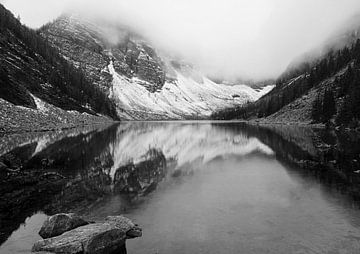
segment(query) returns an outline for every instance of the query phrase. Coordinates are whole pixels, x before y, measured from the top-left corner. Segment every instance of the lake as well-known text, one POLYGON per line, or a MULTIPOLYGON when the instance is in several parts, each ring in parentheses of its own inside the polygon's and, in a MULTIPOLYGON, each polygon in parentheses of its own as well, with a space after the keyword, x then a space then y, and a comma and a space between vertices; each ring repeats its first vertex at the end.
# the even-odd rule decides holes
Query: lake
POLYGON ((34 242, 40 239, 38 232, 46 216, 60 212, 75 212, 90 220, 100 220, 109 215, 125 215, 143 227, 143 237, 127 241, 128 253, 251 253, 271 253, 275 254, 304 253, 360 253, 360 136, 354 132, 342 132, 291 126, 260 126, 237 122, 194 122, 128 122, 105 126, 97 126, 53 132, 17 134, 0 137, 0 160, 11 169, 11 173, 1 173, 2 183, 0 205, 0 253, 28 253, 34 242), (61 175, 66 179, 57 185, 53 181, 40 182, 35 179, 37 174, 51 172, 55 176, 61 175), (20 179, 10 181, 8 174, 13 174, 20 179), (28 176, 25 182, 18 174, 28 176))

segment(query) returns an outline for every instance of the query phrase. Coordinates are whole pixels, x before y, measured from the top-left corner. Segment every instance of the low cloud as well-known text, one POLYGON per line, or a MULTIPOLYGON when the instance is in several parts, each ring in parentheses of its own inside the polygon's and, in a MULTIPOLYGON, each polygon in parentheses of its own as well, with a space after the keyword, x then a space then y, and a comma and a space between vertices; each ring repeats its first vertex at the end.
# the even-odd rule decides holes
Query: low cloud
POLYGON ((60 0, 32 0, 30 5, 29 0, 0 0, 4 5, 15 13, 20 15, 23 22, 32 27, 38 27, 45 23, 54 19, 64 11, 68 10, 81 12, 85 15, 103 18, 122 24, 128 25, 151 40, 155 44, 165 50, 176 53, 195 64, 206 73, 228 77, 263 78, 275 77, 280 74, 295 57, 319 45, 345 21, 360 11, 360 0, 354 0, 224 0, 60 0))

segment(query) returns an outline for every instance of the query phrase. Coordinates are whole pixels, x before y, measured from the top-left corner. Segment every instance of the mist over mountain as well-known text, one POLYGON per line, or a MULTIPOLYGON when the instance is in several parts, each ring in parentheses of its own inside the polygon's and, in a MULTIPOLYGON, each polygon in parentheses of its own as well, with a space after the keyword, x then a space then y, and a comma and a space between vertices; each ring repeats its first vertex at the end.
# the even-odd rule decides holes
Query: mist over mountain
MULTIPOLYGON (((215 0, 206 3, 200 0, 194 2, 186 1, 175 1, 171 2, 160 0, 149 1, 137 0, 131 2, 126 0, 120 1, 66 1, 61 4, 57 2, 54 6, 59 16, 53 11, 47 13, 47 6, 39 0, 28 8, 22 8, 22 0, 5 1, 23 23, 36 28, 36 32, 57 52, 103 95, 109 100, 112 110, 116 110, 116 117, 133 120, 186 119, 200 119, 207 118, 214 112, 251 105, 261 105, 261 113, 255 113, 259 117, 271 115, 321 82, 347 67, 353 66, 352 60, 357 59, 355 45, 359 36, 359 5, 357 1, 348 0, 342 4, 320 0, 315 2, 305 1, 300 3, 292 1, 230 1, 225 4, 215 0), (42 11, 35 19, 32 11, 42 11), (266 95, 274 87, 275 79, 277 86, 270 94, 266 95)), ((80 102, 81 107, 90 107, 86 103, 80 102)), ((46 97, 41 93, 37 93, 40 99, 46 97)), ((101 100, 91 108, 100 104, 101 100)))
POLYGON ((152 42, 155 46, 172 54, 179 55, 208 75, 224 77, 231 79, 241 78, 246 79, 257 79, 275 78, 284 71, 294 58, 321 44, 350 18, 360 10, 360 2, 356 0, 335 1, 321 0, 314 1, 308 0, 303 1, 289 0, 222 1, 216 0, 209 1, 201 0, 192 1, 142 0, 123 0, 119 1, 111 0, 98 1, 94 0, 87 1, 81 0, 71 1, 39 0, 32 2, 31 7, 23 8, 28 2, 24 0, 2 0, 14 13, 20 15, 22 22, 33 27, 38 27, 56 18, 63 12, 78 12, 84 15, 110 20, 116 23, 129 26, 152 42))
POLYGON ((358 13, 351 17, 335 30, 331 35, 324 39, 324 41, 315 47, 293 59, 283 74, 284 75, 300 67, 305 64, 314 64, 320 59, 330 52, 340 50, 345 47, 349 47, 356 42, 356 40, 360 38, 360 14, 358 13))
POLYGON ((324 43, 295 59, 281 75, 277 80, 275 88, 270 92, 255 102, 224 110, 214 114, 212 118, 221 119, 243 119, 274 123, 317 124, 339 128, 358 128, 360 124, 360 23, 359 15, 353 17, 340 29, 333 33, 324 43))
POLYGON ((86 18, 78 14, 67 14, 61 16, 53 22, 42 27, 39 32, 54 48, 58 49, 69 62, 83 71, 89 80, 98 86, 117 106, 118 115, 123 119, 135 119, 139 120, 150 119, 169 119, 200 118, 208 117, 215 110, 256 100, 269 91, 273 84, 261 84, 256 90, 241 83, 236 83, 231 86, 211 80, 192 64, 183 59, 158 48, 150 41, 130 28, 112 23, 103 19, 95 18, 86 18))

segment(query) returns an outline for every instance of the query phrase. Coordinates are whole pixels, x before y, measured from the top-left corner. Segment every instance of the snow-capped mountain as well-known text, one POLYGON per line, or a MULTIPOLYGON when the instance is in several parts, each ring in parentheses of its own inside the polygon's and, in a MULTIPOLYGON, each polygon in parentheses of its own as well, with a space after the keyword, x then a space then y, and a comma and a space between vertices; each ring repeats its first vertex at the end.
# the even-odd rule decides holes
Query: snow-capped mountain
POLYGON ((118 115, 123 119, 134 119, 138 120, 159 119, 205 118, 217 110, 257 100, 263 95, 271 90, 273 86, 266 86, 257 90, 245 85, 238 85, 230 86, 213 82, 189 64, 154 48, 149 42, 129 29, 103 22, 86 20, 76 15, 62 15, 61 17, 41 29, 41 34, 54 46, 59 49, 63 56, 77 67, 81 68, 90 80, 98 86, 116 104, 118 115))

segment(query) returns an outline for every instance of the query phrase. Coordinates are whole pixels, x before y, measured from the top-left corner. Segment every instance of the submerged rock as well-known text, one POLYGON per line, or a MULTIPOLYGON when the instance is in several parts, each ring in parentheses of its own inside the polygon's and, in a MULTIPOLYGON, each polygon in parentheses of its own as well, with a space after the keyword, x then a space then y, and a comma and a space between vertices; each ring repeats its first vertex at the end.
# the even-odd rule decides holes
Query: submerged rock
POLYGON ((39 252, 44 251, 54 253, 71 254, 80 253, 103 254, 112 253, 115 251, 121 250, 125 251, 125 243, 126 239, 129 239, 142 236, 142 230, 139 226, 135 224, 129 219, 122 216, 110 216, 103 222, 90 224, 73 229, 58 236, 38 241, 34 245, 32 249, 33 252, 39 252))
POLYGON ((61 235, 63 233, 76 228, 82 226, 89 224, 89 223, 73 213, 68 214, 62 213, 61 213, 49 217, 44 223, 39 232, 40 236, 45 239, 61 235))

